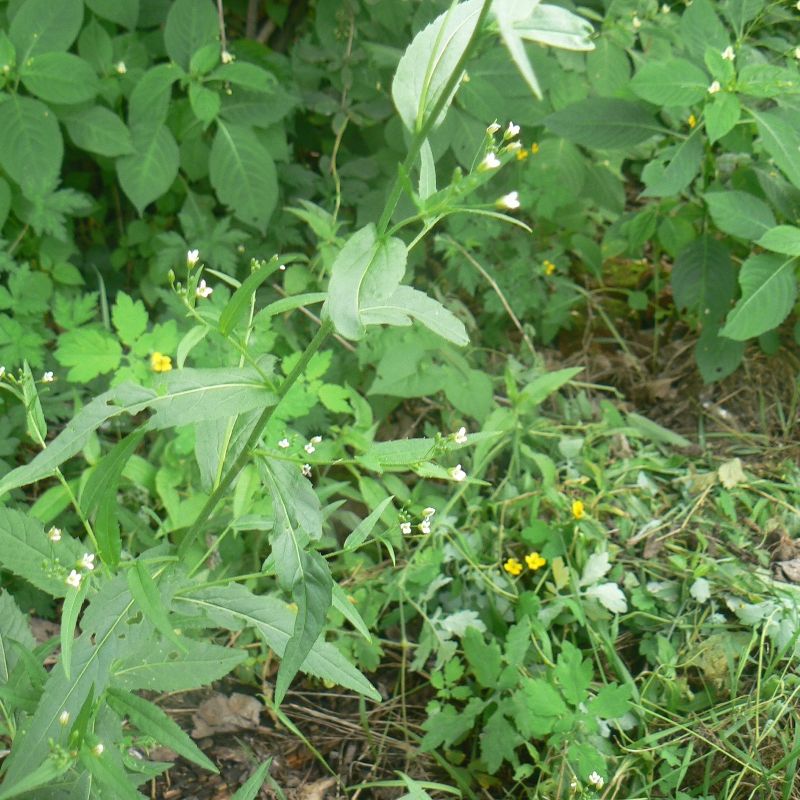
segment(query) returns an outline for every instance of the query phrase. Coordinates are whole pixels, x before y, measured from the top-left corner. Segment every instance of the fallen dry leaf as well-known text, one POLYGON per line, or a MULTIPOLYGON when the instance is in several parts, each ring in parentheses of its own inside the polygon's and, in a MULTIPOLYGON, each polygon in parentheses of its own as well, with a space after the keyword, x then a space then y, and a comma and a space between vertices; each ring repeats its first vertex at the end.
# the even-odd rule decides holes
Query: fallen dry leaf
POLYGON ((327 790, 334 786, 337 782, 336 777, 329 777, 305 784, 296 788, 292 793, 292 800, 325 800, 327 790))
POLYGON ((195 726, 191 733, 194 738, 199 739, 217 734, 257 728, 260 723, 260 714, 263 707, 261 703, 253 697, 238 693, 227 696, 218 693, 202 703, 192 717, 195 726))

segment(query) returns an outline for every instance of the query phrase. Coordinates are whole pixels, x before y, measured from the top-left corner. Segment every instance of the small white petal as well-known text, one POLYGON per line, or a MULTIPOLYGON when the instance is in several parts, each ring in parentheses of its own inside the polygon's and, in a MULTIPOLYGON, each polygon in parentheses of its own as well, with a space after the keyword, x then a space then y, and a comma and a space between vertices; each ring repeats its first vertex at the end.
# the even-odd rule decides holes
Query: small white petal
POLYGON ((493 123, 488 126, 486 130, 488 135, 493 135, 499 131, 501 127, 499 123, 498 123, 496 119, 493 123))
POLYGON ((0 380, 5 375, 6 369, 4 366, 0 366, 0 380))
POLYGON ((454 439, 455 443, 460 444, 465 444, 467 441, 467 437, 466 428, 462 426, 454 435, 454 439))
POLYGON ((221 60, 223 64, 229 64, 233 62, 235 58, 229 51, 223 50, 221 54, 221 60))
POLYGON ((48 532, 48 537, 50 541, 55 542, 59 542, 62 537, 62 532, 60 528, 53 526, 48 532))
POLYGON ((722 58, 729 61, 733 61, 735 58, 735 54, 732 46, 728 45, 721 53, 722 58))
POLYGON ((191 267, 195 266, 199 260, 199 250, 195 249, 187 251, 187 266, 191 267))
POLYGON ((104 745, 101 743, 97 743, 92 749, 92 753, 96 756, 101 756, 104 751, 104 745))
POLYGON ((51 371, 47 371, 43 374, 42 381, 42 382, 47 383, 53 382, 54 380, 54 373, 51 371))
POLYGON ((500 167, 501 163, 495 152, 488 152, 479 166, 479 170, 486 171, 500 167))
POLYGON ((81 576, 76 570, 72 570, 66 580, 67 585, 71 586, 77 589, 80 585, 81 581, 81 576))
POLYGON ((508 126, 504 134, 504 139, 510 139, 514 138, 519 135, 520 131, 520 126, 513 123, 514 122, 509 122, 508 126))
POLYGON ((412 530, 412 526, 410 522, 404 522, 400 524, 401 533, 405 535, 411 534, 412 530))
POLYGON ((450 470, 450 475, 453 480, 457 482, 460 482, 465 480, 467 476, 466 472, 462 468, 460 463, 456 467, 450 470))
POLYGON ((123 75, 127 73, 127 69, 124 61, 121 61, 116 64, 115 69, 119 75, 123 75))
POLYGON ((64 710, 59 716, 58 720, 60 725, 65 726, 69 723, 70 715, 68 711, 64 710))
POLYGON ((713 94, 717 93, 721 91, 721 86, 718 80, 714 80, 708 88, 708 93, 713 94))
POLYGON ((303 476, 307 477, 311 477, 312 473, 311 466, 308 464, 304 464, 302 467, 302 472, 303 476))
POLYGON ((286 437, 278 442, 278 446, 283 449, 289 448, 290 444, 289 440, 286 437))
POLYGON ((316 449, 313 444, 310 442, 303 446, 306 453, 310 454, 314 453, 316 449))
POLYGON ((519 195, 517 191, 513 191, 500 198, 497 202, 497 206, 505 210, 517 210, 520 206, 519 195))

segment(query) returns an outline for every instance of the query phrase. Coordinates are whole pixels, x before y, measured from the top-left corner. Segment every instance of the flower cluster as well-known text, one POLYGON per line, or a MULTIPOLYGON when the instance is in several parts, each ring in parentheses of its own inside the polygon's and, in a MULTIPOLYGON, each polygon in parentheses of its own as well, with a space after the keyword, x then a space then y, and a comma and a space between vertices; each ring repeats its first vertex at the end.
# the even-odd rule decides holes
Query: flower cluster
MULTIPOLYGON (((76 589, 80 587, 84 572, 90 572, 94 570, 95 566, 95 555, 92 553, 84 553, 77 563, 77 569, 72 569, 65 581, 67 585, 76 589)), ((60 538, 60 530, 58 533, 58 539, 53 539, 52 534, 50 537, 52 541, 58 541, 60 538)), ((52 531, 57 529, 50 529, 52 531)))
MULTIPOLYGON (((532 571, 536 571, 542 567, 548 562, 536 551, 532 551, 524 557, 525 565, 532 571)), ((510 557, 503 563, 503 569, 512 576, 517 576, 521 574, 523 570, 523 564, 516 557, 510 557)))
MULTIPOLYGON (((422 534, 430 534, 431 530, 431 521, 436 512, 435 508, 427 507, 422 512, 422 521, 416 526, 422 534)), ((406 519, 400 523, 400 530, 403 535, 411 535, 413 528, 412 522, 406 519)))

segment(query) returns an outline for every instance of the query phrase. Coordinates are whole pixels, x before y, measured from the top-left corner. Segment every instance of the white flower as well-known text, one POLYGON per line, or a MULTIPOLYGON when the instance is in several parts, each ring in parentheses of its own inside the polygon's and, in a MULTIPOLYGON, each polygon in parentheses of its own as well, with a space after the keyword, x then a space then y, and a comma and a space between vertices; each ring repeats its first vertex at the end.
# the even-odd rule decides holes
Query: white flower
POLYGON ((311 466, 308 464, 304 464, 302 467, 302 473, 304 477, 310 478, 312 474, 311 466))
POLYGON ((519 195, 517 191, 513 191, 500 198, 497 202, 497 206, 505 210, 517 210, 520 206, 519 195))
POLYGON ((199 298, 207 298, 213 293, 213 288, 207 285, 205 280, 201 279, 196 289, 196 296, 199 298))
POLYGON ((286 438, 282 438, 278 443, 278 447, 279 447, 283 449, 289 448, 290 444, 289 440, 286 438))
POLYGON ((718 80, 714 80, 708 88, 708 94, 715 94, 721 91, 721 86, 718 80))
POLYGON ((419 528, 422 534, 429 534, 431 531, 431 526, 430 519, 426 518, 420 523, 419 528))
POLYGON ((424 519, 429 519, 435 515, 436 511, 433 507, 427 507, 422 511, 422 515, 424 519))
POLYGON ((520 131, 520 126, 513 123, 514 122, 509 122, 508 126, 504 134, 504 140, 512 139, 519 135, 520 131))
POLYGON ((664 14, 669 14, 671 10, 671 7, 666 3, 664 3, 661 7, 661 12, 664 14))
POLYGON ((286 266, 285 264, 281 264, 279 267, 279 271, 285 271, 287 267, 286 266))
POLYGON ((404 522, 400 524, 400 529, 402 534, 407 535, 411 534, 412 530, 412 526, 410 522, 404 522))
POLYGON ((77 589, 80 585, 81 581, 81 576, 76 570, 72 570, 66 580, 67 585, 71 586, 77 589))
POLYGON ((310 454, 314 453, 316 449, 314 445, 310 442, 303 446, 306 453, 310 454))
POLYGON ((54 373, 51 371, 47 371, 43 374, 42 381, 42 382, 47 383, 53 382, 54 380, 54 373))
POLYGON ((48 532, 48 537, 51 542, 59 542, 62 537, 62 532, 60 528, 53 526, 48 532))
POLYGON ((735 58, 735 54, 732 46, 728 45, 722 52, 721 55, 724 60, 733 61, 735 58))
POLYGON ((467 441, 467 437, 466 428, 462 426, 453 436, 454 442, 457 444, 465 444, 467 441))
POLYGON ((481 171, 488 171, 500 167, 501 163, 495 152, 488 152, 480 164, 478 168, 481 171))
POLYGON ((227 50, 223 50, 221 54, 221 60, 223 64, 229 64, 233 62, 236 57, 227 50))
POLYGON ((641 26, 641 20, 635 14, 632 20, 632 23, 634 30, 638 30, 641 26))
POLYGON ((311 437, 310 442, 314 444, 318 444, 322 442, 322 436, 318 435, 314 435, 316 436, 311 437))
POLYGON ((78 566, 82 569, 90 571, 94 570, 95 566, 94 561, 96 556, 92 553, 85 553, 79 561, 78 566))
POLYGON ((452 479, 457 482, 460 482, 465 480, 467 476, 466 472, 462 468, 460 463, 454 468, 452 468, 449 472, 452 479))
POLYGON ((104 745, 101 743, 97 743, 92 749, 92 753, 96 756, 101 756, 104 751, 104 745))
POLYGON ((6 370, 5 366, 0 366, 0 379, 2 379, 5 374, 6 370))
POLYGON ((190 268, 194 267, 199 261, 199 249, 194 249, 187 252, 187 266, 190 268))
POLYGON ((794 53, 794 57, 799 60, 800 60, 800 46, 799 46, 795 48, 794 53))
POLYGON ((124 62, 125 61, 121 61, 116 64, 115 69, 118 74, 122 75, 126 74, 127 70, 126 66, 124 62))
POLYGON ((578 788, 578 783, 577 781, 574 777, 570 782, 570 789, 572 792, 576 792, 578 788))
POLYGON ((510 141, 504 149, 504 152, 515 153, 519 152, 522 148, 522 144, 518 141, 510 141))
POLYGON ((69 723, 70 715, 68 711, 64 709, 59 716, 58 720, 60 725, 65 726, 69 723))
POLYGON ((598 790, 602 788, 604 784, 604 778, 594 771, 588 777, 589 782, 598 790))
POLYGON ((486 132, 491 136, 492 136, 499 131, 501 127, 499 123, 495 120, 494 122, 487 127, 486 132))

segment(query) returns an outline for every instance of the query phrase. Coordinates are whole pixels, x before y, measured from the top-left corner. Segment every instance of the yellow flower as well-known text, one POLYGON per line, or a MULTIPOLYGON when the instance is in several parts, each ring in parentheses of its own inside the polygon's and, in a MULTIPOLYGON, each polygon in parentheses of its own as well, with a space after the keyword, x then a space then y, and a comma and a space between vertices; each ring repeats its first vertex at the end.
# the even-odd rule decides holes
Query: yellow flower
POLYGON ((516 153, 516 157, 518 161, 523 161, 529 157, 529 153, 526 149, 521 149, 516 153))
POLYGON ((572 504, 571 508, 573 519, 579 520, 585 517, 585 508, 584 503, 580 500, 575 500, 572 504))
POLYGON ((696 128, 697 120, 694 114, 692 112, 688 118, 687 122, 690 128, 692 129, 696 128))
POLYGON ((535 155, 539 153, 540 148, 538 144, 539 143, 533 143, 531 146, 530 150, 531 154, 535 155))
POLYGON ((521 562, 516 559, 512 557, 507 560, 503 565, 504 570, 513 576, 518 576, 522 572, 523 568, 521 562))
POLYGON ((172 362, 171 357, 158 352, 154 352, 151 357, 151 367, 153 371, 161 373, 172 370, 172 362))
POLYGON ((530 570, 535 571, 542 567, 546 564, 546 560, 539 553, 534 551, 525 556, 525 562, 530 570))
POLYGON ((552 275, 556 271, 556 267, 554 263, 548 260, 544 260, 543 265, 545 274, 549 276, 552 275))

